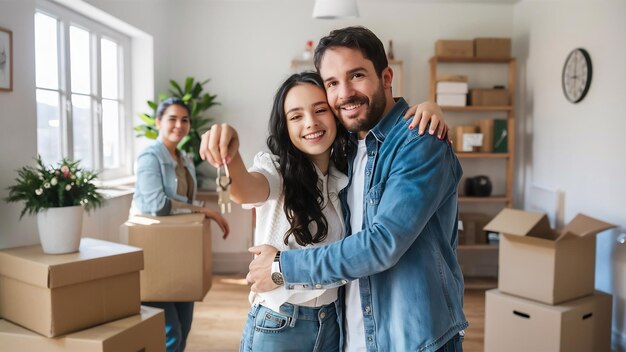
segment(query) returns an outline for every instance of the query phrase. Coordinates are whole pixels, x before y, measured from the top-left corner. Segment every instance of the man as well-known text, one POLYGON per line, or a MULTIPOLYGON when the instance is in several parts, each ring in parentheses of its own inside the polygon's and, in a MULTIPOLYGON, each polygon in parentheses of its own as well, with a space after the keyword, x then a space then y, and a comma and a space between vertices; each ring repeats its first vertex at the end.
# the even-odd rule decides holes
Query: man
POLYGON ((394 101, 391 90, 393 72, 388 66, 383 44, 371 31, 361 27, 349 27, 332 32, 321 40, 315 52, 315 65, 324 81, 330 106, 343 124, 351 133, 352 150, 349 161, 350 185, 340 193, 349 236, 341 241, 319 248, 281 252, 270 246, 254 247, 250 250, 258 255, 250 266, 248 281, 253 283, 252 290, 265 291, 272 289, 283 280, 288 289, 324 288, 345 285, 344 347, 346 351, 461 351, 461 333, 468 325, 462 310, 463 296, 463 280, 456 256, 458 211, 457 206, 457 188, 462 172, 459 162, 449 144, 407 128, 402 118, 409 106, 403 98, 394 101))

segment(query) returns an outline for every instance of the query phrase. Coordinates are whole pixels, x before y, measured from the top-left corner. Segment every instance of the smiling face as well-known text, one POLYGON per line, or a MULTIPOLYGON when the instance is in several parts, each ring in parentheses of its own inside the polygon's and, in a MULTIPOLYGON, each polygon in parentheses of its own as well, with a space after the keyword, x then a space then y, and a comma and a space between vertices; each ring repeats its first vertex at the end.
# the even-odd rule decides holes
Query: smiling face
POLYGON ((388 67, 382 70, 381 77, 377 75, 372 61, 365 58, 359 50, 343 47, 333 47, 327 49, 321 60, 319 70, 325 85, 328 101, 334 112, 348 131, 359 133, 360 138, 364 138, 368 131, 378 123, 383 116, 393 105, 393 99, 391 95, 392 70, 388 67))
POLYGON ((172 104, 164 111, 161 117, 156 119, 156 125, 159 130, 159 137, 168 148, 175 148, 182 139, 184 137, 189 133, 190 127, 190 119, 187 110, 180 105, 172 104))
POLYGON ((289 137, 294 147, 305 154, 323 171, 327 168, 330 152, 330 148, 335 138, 337 132, 336 127, 336 121, 326 99, 326 95, 323 89, 312 84, 304 83, 306 84, 299 84, 290 89, 285 98, 284 103, 284 109, 289 137))

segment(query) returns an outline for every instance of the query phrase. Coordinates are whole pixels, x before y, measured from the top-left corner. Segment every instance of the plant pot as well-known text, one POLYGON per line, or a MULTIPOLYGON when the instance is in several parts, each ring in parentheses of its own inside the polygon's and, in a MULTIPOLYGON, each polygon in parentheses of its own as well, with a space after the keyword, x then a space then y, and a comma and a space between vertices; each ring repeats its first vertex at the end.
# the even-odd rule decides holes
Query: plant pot
POLYGON ((79 248, 82 231, 83 207, 80 205, 77 206, 61 207, 50 208, 37 214, 38 230, 43 252, 49 254, 62 254, 76 252, 79 248))

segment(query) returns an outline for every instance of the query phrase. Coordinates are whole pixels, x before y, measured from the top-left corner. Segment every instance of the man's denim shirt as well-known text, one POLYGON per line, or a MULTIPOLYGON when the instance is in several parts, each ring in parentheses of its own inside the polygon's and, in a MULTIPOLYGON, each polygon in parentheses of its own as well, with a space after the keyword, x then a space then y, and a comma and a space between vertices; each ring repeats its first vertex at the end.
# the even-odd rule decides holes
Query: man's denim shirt
MULTIPOLYGON (((190 203, 187 197, 177 194, 176 162, 160 139, 142 151, 138 157, 136 165, 136 171, 137 177, 135 191, 133 198, 133 211, 143 214, 155 215, 159 216, 166 215, 170 215, 172 207, 171 200, 175 200, 186 203, 190 203)), ((193 185, 188 186, 193 188, 193 192, 194 198, 196 191, 196 181, 195 168, 193 162, 184 152, 179 152, 184 165, 189 171, 193 179, 193 185)))
MULTIPOLYGON (((366 136, 367 162, 365 170, 364 221, 362 231, 332 244, 317 248, 287 251, 281 254, 281 269, 288 288, 314 288, 339 286, 359 277, 359 282, 367 351, 435 351, 468 325, 462 309, 464 288, 462 274, 456 257, 458 212, 457 186, 463 172, 451 145, 428 134, 420 136, 416 129, 410 130, 403 116, 409 105, 400 98, 392 109, 366 136)), ((347 234, 351 234, 348 208, 346 204, 347 188, 340 193, 346 218, 347 234)), ((349 160, 349 176, 352 175, 353 152, 349 160)), ((356 143, 356 137, 352 135, 352 143, 356 143)))

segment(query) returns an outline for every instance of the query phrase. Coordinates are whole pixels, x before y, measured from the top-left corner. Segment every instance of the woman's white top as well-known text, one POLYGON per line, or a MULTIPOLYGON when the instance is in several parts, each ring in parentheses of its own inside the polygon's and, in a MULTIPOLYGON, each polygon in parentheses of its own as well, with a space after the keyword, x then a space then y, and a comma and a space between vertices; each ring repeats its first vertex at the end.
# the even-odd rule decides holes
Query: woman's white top
MULTIPOLYGON (((284 242, 284 237, 290 226, 284 211, 283 179, 279 171, 278 157, 266 152, 260 152, 255 156, 253 166, 247 171, 261 173, 268 180, 270 192, 267 200, 263 202, 244 206, 248 208, 256 207, 255 245, 267 244, 275 247, 281 251, 304 248, 297 243, 291 235, 286 246, 284 242)), ((331 161, 327 175, 323 175, 320 169, 315 166, 318 176, 318 186, 324 196, 324 204, 322 212, 328 222, 328 233, 326 238, 323 242, 310 245, 305 247, 321 246, 342 239, 344 235, 344 224, 339 196, 339 191, 347 186, 348 180, 347 176, 336 169, 331 161)), ((303 306, 316 307, 332 303, 337 299, 337 293, 338 289, 288 290, 284 286, 268 292, 260 293, 250 292, 250 304, 259 303, 278 312, 280 305, 286 302, 303 306)), ((313 222, 309 229, 313 234, 316 230, 316 226, 313 222)))

